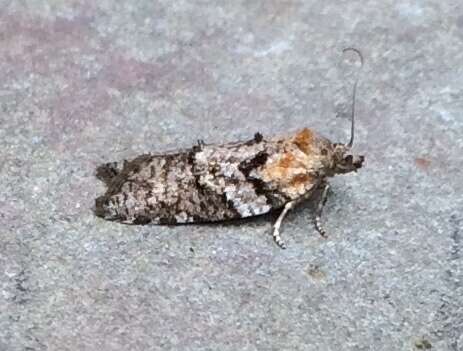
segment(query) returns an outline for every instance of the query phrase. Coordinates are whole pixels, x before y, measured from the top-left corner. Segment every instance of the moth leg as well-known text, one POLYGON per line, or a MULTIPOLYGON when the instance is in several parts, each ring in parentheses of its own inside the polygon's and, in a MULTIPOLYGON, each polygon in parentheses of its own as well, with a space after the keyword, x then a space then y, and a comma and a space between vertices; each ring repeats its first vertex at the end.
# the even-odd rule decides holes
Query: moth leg
POLYGON ((287 247, 286 246, 282 239, 280 235, 280 230, 281 224, 283 220, 288 212, 290 210, 294 207, 295 203, 295 201, 291 201, 287 203, 286 203, 284 208, 280 214, 274 225, 273 236, 273 238, 275 242, 280 248, 284 249, 287 247))
POLYGON ((318 202, 314 218, 314 224, 316 229, 322 237, 326 237, 326 232, 321 222, 321 217, 323 209, 326 203, 327 199, 328 192, 330 188, 329 184, 325 183, 321 184, 322 192, 318 202))

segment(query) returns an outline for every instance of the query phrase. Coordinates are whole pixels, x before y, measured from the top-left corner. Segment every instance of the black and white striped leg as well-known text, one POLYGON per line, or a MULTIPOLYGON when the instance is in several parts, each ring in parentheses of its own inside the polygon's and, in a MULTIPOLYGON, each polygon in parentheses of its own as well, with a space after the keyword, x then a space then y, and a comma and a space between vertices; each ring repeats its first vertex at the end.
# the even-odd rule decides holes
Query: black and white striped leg
POLYGON ((330 188, 329 184, 323 182, 321 195, 320 197, 317 206, 314 219, 314 224, 316 229, 322 237, 327 237, 326 232, 321 222, 321 217, 323 209, 326 203, 327 199, 328 192, 330 188))
POLYGON ((295 203, 295 201, 291 201, 286 204, 284 208, 280 214, 273 227, 273 238, 275 242, 280 248, 285 249, 286 249, 286 246, 282 239, 280 235, 280 230, 281 224, 287 213, 294 207, 295 203))

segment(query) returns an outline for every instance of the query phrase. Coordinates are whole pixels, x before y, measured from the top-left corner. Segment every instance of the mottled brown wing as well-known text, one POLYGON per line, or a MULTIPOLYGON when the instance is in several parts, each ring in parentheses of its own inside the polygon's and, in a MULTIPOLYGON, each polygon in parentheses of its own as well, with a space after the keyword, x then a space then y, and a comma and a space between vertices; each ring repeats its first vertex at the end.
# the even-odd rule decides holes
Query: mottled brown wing
POLYGON ((243 143, 220 145, 203 145, 178 153, 163 155, 144 155, 122 165, 115 163, 106 164, 98 168, 99 178, 105 181, 108 187, 106 194, 97 199, 95 213, 102 218, 132 224, 145 224, 149 223, 170 224, 220 221, 259 215, 281 207, 289 200, 270 184, 252 176, 253 171, 262 166, 272 154, 279 152, 279 142, 263 140, 261 136, 257 135, 253 140, 243 143))

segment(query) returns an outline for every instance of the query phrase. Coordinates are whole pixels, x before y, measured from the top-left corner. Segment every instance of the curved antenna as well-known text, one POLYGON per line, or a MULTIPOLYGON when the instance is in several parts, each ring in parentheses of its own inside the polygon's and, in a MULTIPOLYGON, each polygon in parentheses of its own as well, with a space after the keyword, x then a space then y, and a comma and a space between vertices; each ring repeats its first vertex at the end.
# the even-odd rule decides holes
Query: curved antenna
MULTIPOLYGON (((354 139, 355 117, 356 92, 359 79, 359 74, 358 74, 353 86, 352 102, 351 119, 351 135, 350 140, 346 145, 348 148, 352 147, 354 139)), ((346 51, 351 51, 355 52, 358 56, 360 60, 360 65, 361 63, 360 69, 364 68, 363 67, 364 61, 362 53, 357 49, 352 47, 348 47, 343 49, 343 53, 348 52, 346 51)))

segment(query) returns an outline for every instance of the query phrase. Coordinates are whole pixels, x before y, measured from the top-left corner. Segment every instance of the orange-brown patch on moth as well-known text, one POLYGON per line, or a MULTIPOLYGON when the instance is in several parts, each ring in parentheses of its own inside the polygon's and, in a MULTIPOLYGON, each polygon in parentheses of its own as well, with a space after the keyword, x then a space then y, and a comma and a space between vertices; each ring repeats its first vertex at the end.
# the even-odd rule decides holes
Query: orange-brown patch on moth
POLYGON ((314 140, 314 134, 310 129, 306 128, 304 128, 294 136, 293 142, 298 148, 306 154, 310 154, 312 149, 312 147, 314 140))
POLYGON ((287 169, 285 168, 291 168, 295 166, 295 164, 294 166, 296 160, 295 156, 291 153, 285 153, 281 159, 280 157, 280 159, 275 166, 276 167, 287 169))
POLYGON ((293 176, 290 182, 290 186, 298 187, 299 186, 307 184, 313 182, 313 177, 307 174, 298 174, 294 176, 293 176))
POLYGON ((301 195, 305 193, 313 184, 314 183, 313 179, 310 175, 304 174, 300 174, 300 173, 292 176, 288 183, 284 188, 287 193, 291 193, 295 195, 301 195))
POLYGON ((268 180, 272 181, 285 182, 289 182, 293 176, 294 170, 298 168, 302 167, 301 161, 297 159, 295 155, 290 152, 286 152, 277 160, 269 164, 267 164, 263 170, 263 172, 268 180))

